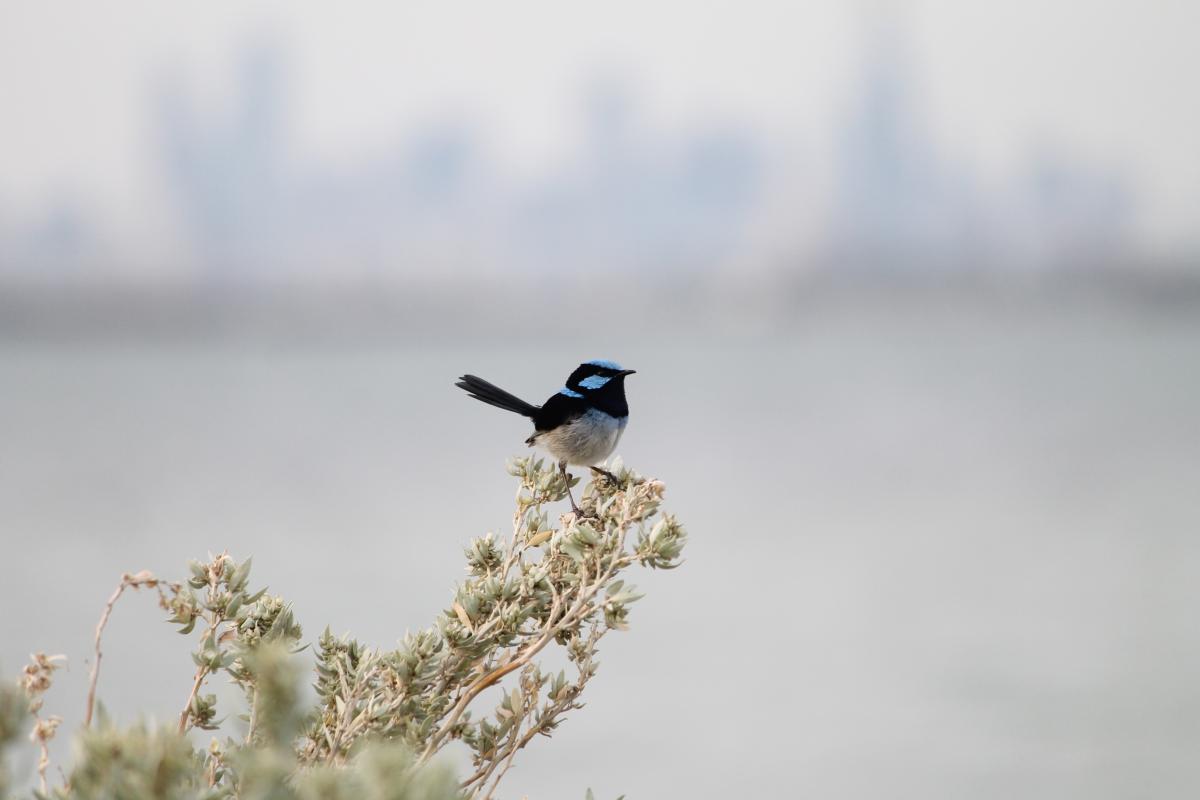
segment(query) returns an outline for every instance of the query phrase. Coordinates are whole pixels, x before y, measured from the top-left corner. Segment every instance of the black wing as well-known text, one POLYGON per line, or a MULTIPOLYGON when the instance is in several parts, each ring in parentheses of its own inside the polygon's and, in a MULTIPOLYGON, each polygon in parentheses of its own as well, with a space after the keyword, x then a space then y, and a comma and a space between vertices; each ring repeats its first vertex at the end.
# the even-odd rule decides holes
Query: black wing
POLYGON ((540 431, 552 430, 566 422, 581 415, 587 410, 588 404, 584 398, 577 398, 558 393, 549 398, 533 416, 535 430, 540 431))

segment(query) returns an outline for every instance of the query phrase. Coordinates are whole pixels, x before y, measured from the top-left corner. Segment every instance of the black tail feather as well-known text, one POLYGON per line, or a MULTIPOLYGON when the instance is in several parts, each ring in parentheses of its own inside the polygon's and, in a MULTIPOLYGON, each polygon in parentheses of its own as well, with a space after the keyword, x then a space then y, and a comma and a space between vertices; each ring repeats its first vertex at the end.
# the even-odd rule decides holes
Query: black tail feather
POLYGON ((455 385, 468 392, 471 396, 480 401, 531 418, 539 411, 539 407, 528 403, 476 376, 468 374, 461 377, 455 385))

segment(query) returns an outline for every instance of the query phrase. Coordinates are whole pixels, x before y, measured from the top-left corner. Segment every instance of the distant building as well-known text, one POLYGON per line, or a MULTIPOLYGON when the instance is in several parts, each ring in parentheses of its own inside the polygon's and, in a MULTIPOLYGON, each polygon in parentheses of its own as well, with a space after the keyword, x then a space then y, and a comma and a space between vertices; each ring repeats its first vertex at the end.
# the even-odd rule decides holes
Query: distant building
POLYGON ((832 269, 899 275, 924 272, 1037 271, 1072 269, 1111 264, 1117 254, 1127 252, 1133 203, 1123 183, 1113 176, 1042 154, 1009 187, 991 191, 980 188, 983 183, 941 150, 923 128, 896 27, 875 25, 866 53, 860 89, 837 136, 834 183, 822 260, 832 269))

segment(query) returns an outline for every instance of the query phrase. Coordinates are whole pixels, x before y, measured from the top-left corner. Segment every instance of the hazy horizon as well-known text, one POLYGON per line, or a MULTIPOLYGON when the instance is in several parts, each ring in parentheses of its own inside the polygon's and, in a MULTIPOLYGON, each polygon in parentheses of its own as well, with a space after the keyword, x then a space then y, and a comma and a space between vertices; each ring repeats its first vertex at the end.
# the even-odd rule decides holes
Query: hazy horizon
POLYGON ((178 17, 133 1, 105 7, 105 47, 57 18, 58 6, 0 6, 0 104, 10 122, 0 137, 0 279, 7 282, 188 281, 199 285, 261 281, 399 282, 440 273, 446 281, 492 276, 651 272, 682 276, 717 272, 761 280, 833 261, 897 274, 927 268, 1034 273, 1095 261, 1200 269, 1200 177, 1191 146, 1200 136, 1200 108, 1170 90, 1196 56, 1180 36, 1196 13, 1183 4, 1145 13, 1092 3, 1085 14, 1066 1, 1030 6, 922 2, 688 7, 663 2, 637 10, 620 4, 573 20, 551 4, 528 2, 493 10, 446 5, 397 7, 381 18, 348 7, 332 18, 313 5, 265 6, 236 19, 204 7, 178 17), (98 54, 82 76, 68 64, 98 54))

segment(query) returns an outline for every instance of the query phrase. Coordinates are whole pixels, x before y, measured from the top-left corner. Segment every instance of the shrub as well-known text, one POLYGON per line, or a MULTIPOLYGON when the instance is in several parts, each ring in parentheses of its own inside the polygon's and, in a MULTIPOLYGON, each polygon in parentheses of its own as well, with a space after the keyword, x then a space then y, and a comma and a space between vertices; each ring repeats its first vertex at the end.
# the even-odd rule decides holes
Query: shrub
MULTIPOLYGON (((63 657, 37 654, 17 685, 0 687, 0 749, 12 743, 32 715, 32 739, 41 746, 39 797, 306 800, 310 798, 425 799, 492 797, 517 755, 538 735, 549 736, 569 712, 581 707, 581 696, 597 669, 597 644, 611 629, 625 630, 630 606, 642 596, 621 576, 636 563, 659 570, 677 567, 687 534, 673 516, 658 513, 664 486, 615 464, 611 477, 596 477, 584 491, 581 515, 567 514, 553 527, 546 508, 578 481, 531 457, 510 463, 509 471, 519 482, 511 535, 505 541, 488 534, 465 548, 468 576, 433 626, 404 638, 395 650, 378 649, 325 630, 314 645, 316 706, 301 692, 301 628, 284 599, 250 586, 251 564, 223 553, 205 562, 192 562, 187 580, 168 583, 147 572, 123 575, 99 621, 84 724, 77 738, 77 756, 61 787, 47 785, 47 741, 55 734, 59 718, 42 715, 43 698, 63 657), (93 725, 103 630, 117 601, 127 589, 152 590, 180 633, 198 636, 190 688, 176 726, 116 728, 101 713, 93 725), (202 690, 220 674, 241 688, 240 732, 197 750, 188 732, 221 729, 215 696, 202 690), (471 774, 459 778, 433 757, 453 742, 465 743, 471 758, 471 774), (541 660, 551 646, 563 649, 573 669, 550 674, 541 660), (500 685, 499 701, 489 713, 479 712, 486 690, 500 685)), ((0 796, 7 796, 6 774, 0 761, 0 796)))

